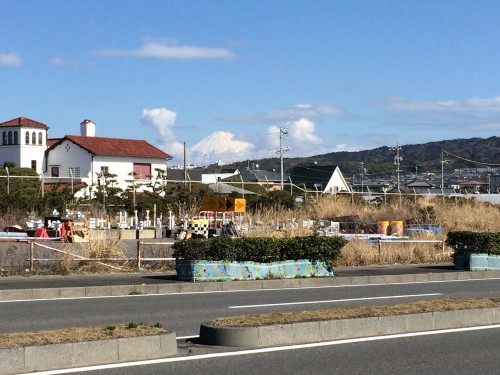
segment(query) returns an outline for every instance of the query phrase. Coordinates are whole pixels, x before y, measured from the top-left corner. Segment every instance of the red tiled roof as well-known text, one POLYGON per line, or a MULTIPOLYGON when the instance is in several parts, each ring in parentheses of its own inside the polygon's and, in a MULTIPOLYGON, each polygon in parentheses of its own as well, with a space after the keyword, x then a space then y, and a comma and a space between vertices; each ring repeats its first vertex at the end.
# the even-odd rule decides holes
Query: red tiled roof
POLYGON ((20 126, 31 127, 47 129, 49 128, 48 126, 40 122, 24 117, 20 117, 1 123, 0 122, 0 127, 20 126))
POLYGON ((155 147, 144 140, 137 140, 113 138, 96 137, 76 136, 68 135, 63 138, 58 140, 49 147, 50 150, 67 139, 83 148, 89 152, 96 155, 105 155, 128 156, 144 157, 153 158, 171 159, 173 157, 165 152, 155 147))
MULTIPOLYGON (((71 184, 69 183, 44 183, 44 191, 60 192, 64 191, 66 189, 71 189, 71 184)), ((88 186, 86 183, 75 183, 72 188, 75 192, 79 190, 88 186)))
POLYGON ((48 138, 47 141, 47 147, 50 147, 62 139, 60 138, 48 138))

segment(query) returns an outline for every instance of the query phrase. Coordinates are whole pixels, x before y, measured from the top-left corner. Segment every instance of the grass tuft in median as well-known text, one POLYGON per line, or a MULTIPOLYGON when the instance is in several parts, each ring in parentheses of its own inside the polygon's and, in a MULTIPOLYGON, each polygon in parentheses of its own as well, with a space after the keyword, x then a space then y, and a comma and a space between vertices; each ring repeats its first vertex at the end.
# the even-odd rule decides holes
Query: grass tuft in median
POLYGON ((480 298, 454 299, 449 298, 445 299, 439 299, 425 300, 413 303, 384 306, 368 306, 348 308, 340 308, 324 310, 317 310, 297 312, 277 313, 254 315, 245 315, 216 319, 210 322, 211 326, 232 327, 254 327, 278 324, 286 324, 315 321, 375 317, 445 311, 500 307, 500 298, 480 298))
POLYGON ((130 324, 112 325, 103 327, 71 328, 49 331, 45 331, 21 333, 16 333, 0 334, 0 349, 11 348, 17 348, 29 346, 36 346, 52 344, 92 341, 131 337, 158 335, 167 332, 159 323, 152 325, 142 323, 128 323, 130 324))

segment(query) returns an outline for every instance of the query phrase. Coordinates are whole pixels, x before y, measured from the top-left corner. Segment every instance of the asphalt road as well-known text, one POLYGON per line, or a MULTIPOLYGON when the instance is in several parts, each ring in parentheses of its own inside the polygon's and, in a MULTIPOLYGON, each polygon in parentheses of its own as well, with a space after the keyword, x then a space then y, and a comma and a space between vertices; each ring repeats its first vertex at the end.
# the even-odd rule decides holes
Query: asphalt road
POLYGON ((465 375, 476 374, 491 375, 500 373, 500 356, 498 355, 500 346, 500 328, 484 330, 410 337, 362 342, 355 342, 325 346, 314 346, 306 348, 294 347, 273 348, 271 352, 240 351, 230 353, 235 355, 227 356, 223 353, 216 353, 209 357, 201 357, 195 347, 187 356, 176 358, 172 361, 158 364, 143 364, 139 366, 114 368, 116 369, 95 368, 95 371, 77 372, 83 374, 125 375, 140 374, 173 374, 180 375, 207 374, 234 375, 290 374, 299 375, 321 374, 378 375, 402 375, 442 374, 465 375))
POLYGON ((78 298, 70 299, 14 301, 0 302, 0 333, 47 330, 75 326, 89 326, 136 322, 160 323, 170 330, 175 330, 178 336, 198 335, 200 323, 224 316, 331 308, 336 307, 404 303, 429 298, 456 297, 500 297, 500 279, 472 280, 392 284, 302 288, 221 292, 204 292, 161 295, 129 295, 117 297, 78 298))

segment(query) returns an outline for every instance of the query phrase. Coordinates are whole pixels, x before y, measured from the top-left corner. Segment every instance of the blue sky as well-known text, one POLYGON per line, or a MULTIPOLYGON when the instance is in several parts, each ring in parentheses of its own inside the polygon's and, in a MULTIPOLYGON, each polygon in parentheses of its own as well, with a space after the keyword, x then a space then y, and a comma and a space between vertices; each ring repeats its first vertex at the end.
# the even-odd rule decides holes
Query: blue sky
POLYGON ((174 156, 173 164, 183 164, 183 142, 187 145, 189 163, 208 164, 217 160, 233 161, 277 156, 280 126, 289 129, 283 145, 291 150, 285 156, 308 156, 343 150, 352 151, 449 139, 496 136, 500 127, 500 1, 424 0, 266 0, 177 0, 98 0, 0 0, 0 122, 23 116, 49 124, 49 137, 55 138, 68 134, 79 134, 79 122, 89 118, 97 124, 97 136, 139 139, 145 139, 174 156))

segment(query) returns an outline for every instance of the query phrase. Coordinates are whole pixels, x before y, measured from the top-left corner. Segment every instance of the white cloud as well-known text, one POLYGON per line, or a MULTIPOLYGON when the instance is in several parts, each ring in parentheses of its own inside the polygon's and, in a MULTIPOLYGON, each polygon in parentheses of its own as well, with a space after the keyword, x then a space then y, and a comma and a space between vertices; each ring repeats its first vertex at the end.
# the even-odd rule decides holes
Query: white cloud
POLYGON ((299 104, 289 107, 272 110, 268 112, 251 115, 239 115, 223 119, 224 120, 229 122, 255 124, 266 124, 287 121, 293 121, 302 118, 318 118, 326 116, 337 116, 345 114, 345 111, 341 108, 332 104, 325 103, 323 104, 299 104))
POLYGON ((59 66, 66 66, 67 64, 62 58, 58 57, 55 57, 48 61, 48 62, 50 65, 59 66))
POLYGON ((234 133, 223 131, 217 131, 196 144, 189 148, 190 162, 203 165, 209 164, 217 160, 221 160, 225 162, 230 162, 248 159, 252 157, 255 149, 255 145, 251 143, 237 139, 234 133))
POLYGON ((236 57, 234 53, 229 50, 222 48, 210 48, 184 45, 168 44, 160 42, 151 41, 145 43, 141 48, 129 50, 113 49, 106 49, 95 51, 95 55, 100 56, 123 57, 129 56, 134 57, 139 57, 180 60, 207 59, 232 59, 236 57))
POLYGON ((22 64, 22 60, 20 56, 15 53, 0 53, 0 65, 13 66, 21 66, 22 64))
POLYGON ((175 124, 177 116, 175 112, 165 108, 156 108, 152 109, 144 109, 141 115, 141 122, 145 125, 153 127, 157 131, 159 135, 159 141, 163 142, 167 140, 171 140, 175 138, 172 128, 175 124))
MULTIPOLYGON (((315 134, 315 124, 310 120, 306 118, 300 118, 300 119, 286 123, 284 127, 287 133, 283 135, 282 142, 282 147, 290 148, 290 155, 302 156, 314 154, 318 154, 322 144, 322 139, 315 134)), ((280 128, 277 126, 270 126, 267 130, 267 148, 275 149, 275 152, 279 150, 280 144, 280 128)))
POLYGON ((482 98, 473 98, 461 101, 450 100, 446 101, 432 101, 424 102, 410 101, 404 98, 397 97, 391 98, 387 101, 386 106, 388 109, 397 110, 420 111, 448 111, 446 112, 469 111, 473 112, 476 111, 500 111, 500 96, 498 97, 484 99, 482 98))
POLYGON ((142 124, 153 128, 157 133, 157 138, 158 146, 177 160, 183 160, 184 145, 176 139, 173 129, 177 116, 176 112, 170 110, 165 108, 155 108, 153 109, 144 109, 141 115, 141 120, 142 124))

